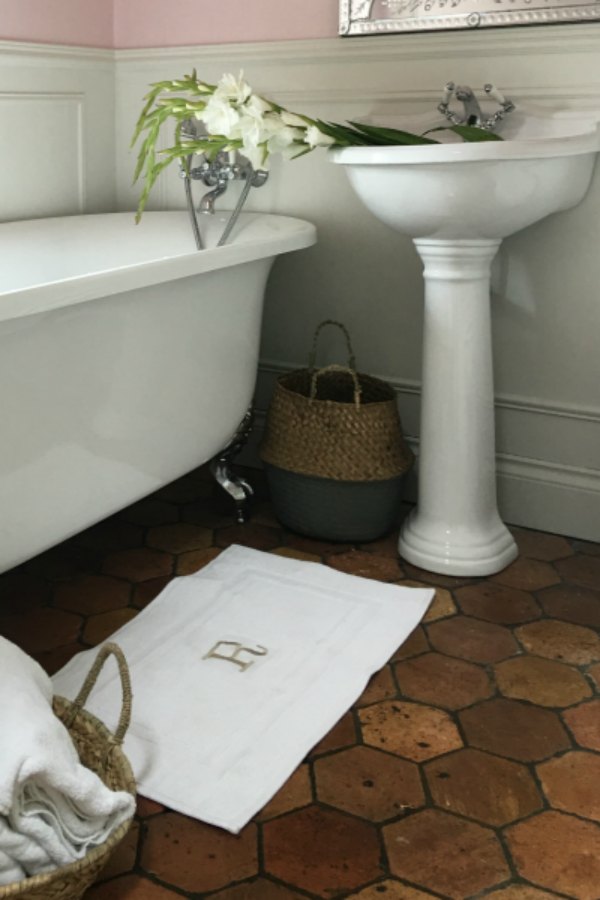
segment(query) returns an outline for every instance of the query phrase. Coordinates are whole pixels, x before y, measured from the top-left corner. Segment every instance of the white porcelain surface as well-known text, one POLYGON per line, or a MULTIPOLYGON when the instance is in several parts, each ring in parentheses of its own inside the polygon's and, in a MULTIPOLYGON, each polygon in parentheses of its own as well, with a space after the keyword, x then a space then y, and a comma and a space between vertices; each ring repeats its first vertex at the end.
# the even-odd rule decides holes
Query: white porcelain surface
MULTIPOLYGON (((379 147, 352 147, 331 152, 333 162, 344 165, 354 190, 375 216, 393 228, 414 237, 433 237, 441 239, 503 238, 555 212, 569 208, 580 201, 588 188, 600 139, 597 123, 592 116, 588 119, 566 116, 526 118, 523 113, 512 113, 516 118, 507 117, 502 141, 471 143, 455 142, 430 145, 379 147)), ((429 136, 437 139, 437 132, 429 136)))
POLYGON ((344 166, 357 195, 378 219, 413 238, 424 265, 425 305, 418 506, 404 524, 399 543, 400 555, 421 568, 452 575, 484 576, 501 570, 517 556, 516 544, 498 516, 496 496, 494 410, 489 292, 490 264, 503 238, 551 214, 577 205, 588 190, 599 145, 598 116, 566 113, 547 117, 515 113, 506 119, 505 141, 468 144, 456 142, 404 147, 354 147, 332 152, 333 161, 344 166))
MULTIPOLYGON (((314 225, 280 216, 248 214, 241 220, 232 246, 196 253, 186 213, 146 213, 141 226, 135 226, 132 214, 100 215, 0 225, 3 266, 0 299, 0 403, 4 436, 0 444, 0 571, 6 570, 202 464, 225 446, 240 422, 252 398, 256 374, 265 282, 276 254, 308 246, 316 241, 314 225)), ((213 233, 223 224, 211 219, 213 233)))

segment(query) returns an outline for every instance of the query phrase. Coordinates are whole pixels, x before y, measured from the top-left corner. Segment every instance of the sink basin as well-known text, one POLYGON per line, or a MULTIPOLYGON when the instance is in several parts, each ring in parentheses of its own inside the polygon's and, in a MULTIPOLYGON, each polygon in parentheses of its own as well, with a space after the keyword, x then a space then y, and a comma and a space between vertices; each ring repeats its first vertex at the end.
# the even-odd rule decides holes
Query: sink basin
MULTIPOLYGON (((376 217, 391 227, 412 237, 459 238, 503 238, 555 212, 569 208, 581 200, 589 185, 600 140, 596 117, 564 114, 552 117, 516 112, 508 118, 501 134, 504 140, 475 143, 452 142, 429 145, 386 147, 351 147, 329 153, 333 162, 346 166, 349 179, 356 193, 376 217)), ((398 125, 414 130, 426 131, 425 122, 420 122, 415 130, 414 121, 398 125)), ((438 139, 439 133, 432 133, 431 137, 438 139)))
MULTIPOLYGON (((566 111, 551 115, 517 110, 504 120, 503 141, 457 143, 453 132, 442 133, 447 142, 431 145, 346 148, 330 152, 331 161, 344 167, 359 198, 378 219, 413 239, 424 266, 425 298, 418 504, 403 525, 398 550, 405 559, 424 569, 451 575, 484 576, 501 570, 517 556, 517 545, 498 514, 496 495, 494 407, 490 303, 490 266, 503 238, 553 213, 578 205, 589 187, 600 142, 599 114, 566 111)), ((431 122, 416 126, 407 120, 387 125, 422 132, 431 122)))

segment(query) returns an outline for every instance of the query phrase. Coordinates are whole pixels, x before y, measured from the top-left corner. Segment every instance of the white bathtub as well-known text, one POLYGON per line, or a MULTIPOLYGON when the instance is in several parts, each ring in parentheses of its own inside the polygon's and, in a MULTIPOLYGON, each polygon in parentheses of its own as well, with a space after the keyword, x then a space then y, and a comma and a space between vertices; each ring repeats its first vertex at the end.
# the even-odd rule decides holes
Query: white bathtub
POLYGON ((70 217, 0 224, 0 571, 5 571, 209 460, 227 444, 251 402, 255 383, 265 282, 276 255, 312 245, 316 239, 314 226, 301 220, 271 215, 243 214, 227 247, 213 247, 227 217, 221 214, 202 221, 209 250, 196 252, 186 212, 146 213, 137 227, 130 213, 70 217))

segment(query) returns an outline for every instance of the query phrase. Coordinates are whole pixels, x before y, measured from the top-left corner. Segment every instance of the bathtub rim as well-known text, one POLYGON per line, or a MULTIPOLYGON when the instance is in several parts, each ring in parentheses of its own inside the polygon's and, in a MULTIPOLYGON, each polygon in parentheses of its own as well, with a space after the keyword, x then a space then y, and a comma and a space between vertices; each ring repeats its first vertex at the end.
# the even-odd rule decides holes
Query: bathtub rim
MULTIPOLYGON (((315 245, 317 236, 315 224, 300 218, 270 213, 255 212, 243 214, 256 220, 274 221, 281 227, 277 233, 270 232, 263 237, 233 242, 222 247, 211 247, 199 252, 194 249, 184 254, 140 262, 10 290, 0 294, 0 322, 7 321, 76 305, 100 298, 239 265, 256 260, 269 258, 315 245)), ((96 213, 25 220, 12 223, 0 223, 0 238, 2 228, 17 225, 23 228, 28 222, 47 223, 49 228, 54 221, 72 220, 74 226, 83 219, 116 218, 122 221, 133 216, 130 212, 96 213)), ((183 210, 145 212, 145 217, 187 216, 183 210)))

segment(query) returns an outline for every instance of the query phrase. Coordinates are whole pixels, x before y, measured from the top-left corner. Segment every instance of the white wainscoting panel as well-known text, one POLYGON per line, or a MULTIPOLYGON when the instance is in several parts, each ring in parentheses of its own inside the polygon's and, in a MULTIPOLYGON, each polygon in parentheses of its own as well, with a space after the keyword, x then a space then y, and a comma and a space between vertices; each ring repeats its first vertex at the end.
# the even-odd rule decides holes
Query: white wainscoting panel
POLYGON ((111 210, 115 208, 114 57, 112 51, 0 41, 0 113, 2 124, 0 131, 0 221, 111 210))

